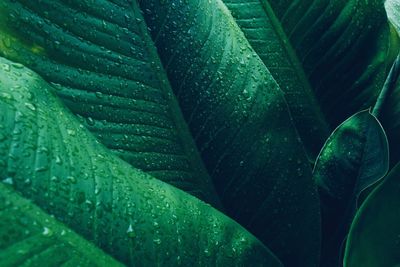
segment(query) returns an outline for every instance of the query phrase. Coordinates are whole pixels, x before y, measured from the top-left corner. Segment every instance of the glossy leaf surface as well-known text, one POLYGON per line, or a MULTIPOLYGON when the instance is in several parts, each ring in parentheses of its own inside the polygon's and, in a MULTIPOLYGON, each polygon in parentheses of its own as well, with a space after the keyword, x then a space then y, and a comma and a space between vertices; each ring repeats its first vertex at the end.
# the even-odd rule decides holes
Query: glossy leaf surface
POLYGON ((6 0, 0 2, 0 54, 12 60, 26 65, 38 73, 57 88, 57 94, 70 109, 81 118, 81 122, 106 146, 135 167, 143 170, 156 177, 188 192, 218 207, 220 206, 211 181, 203 165, 172 92, 136 2, 129 1, 83 0, 56 1, 52 0, 26 0, 14 1, 6 0))
POLYGON ((383 84, 389 67, 398 51, 398 45, 390 32, 385 13, 383 2, 378 0, 368 1, 361 0, 341 1, 332 1, 326 0, 310 1, 224 0, 252 46, 262 59, 284 92, 297 127, 311 158, 314 159, 332 129, 354 113, 373 106, 383 84))
POLYGON ((351 222, 357 209, 357 203, 358 197, 363 190, 375 183, 385 175, 389 168, 389 155, 387 138, 382 127, 375 117, 367 110, 355 114, 340 125, 331 135, 326 142, 318 157, 314 168, 313 177, 319 189, 321 195, 323 230, 323 266, 337 266, 340 252, 341 245, 348 231, 351 222))
POLYGON ((227 266, 231 265, 244 266, 282 266, 279 262, 264 245, 233 220, 196 198, 137 169, 113 155, 92 136, 61 103, 54 95, 52 88, 36 74, 22 66, 2 58, 0 62, 0 177, 4 177, 18 191, 77 232, 125 264, 132 266, 201 266, 214 265, 227 266))
POLYGON ((302 262, 310 267, 318 263, 320 240, 320 225, 318 197, 311 176, 311 169, 291 118, 282 92, 270 73, 238 27, 226 6, 220 0, 204 1, 167 1, 148 0, 139 2, 157 47, 162 61, 201 155, 214 182, 218 193, 229 215, 246 227, 270 247, 285 264, 302 262))
POLYGON ((396 166, 385 179, 369 196, 365 201, 358 212, 352 224, 347 242, 344 263, 344 267, 366 266, 364 267, 380 266, 384 267, 388 266, 397 266, 400 262, 399 248, 400 214, 399 202, 400 200, 400 164, 396 166))

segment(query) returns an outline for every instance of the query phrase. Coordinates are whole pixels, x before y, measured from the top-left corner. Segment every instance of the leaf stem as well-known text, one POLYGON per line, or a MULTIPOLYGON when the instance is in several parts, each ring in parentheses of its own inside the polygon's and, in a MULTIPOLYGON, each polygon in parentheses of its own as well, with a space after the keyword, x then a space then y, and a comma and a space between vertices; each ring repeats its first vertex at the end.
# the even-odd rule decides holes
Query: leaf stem
POLYGON ((378 118, 381 112, 386 101, 391 94, 393 90, 395 87, 400 71, 400 53, 396 58, 390 70, 382 89, 378 97, 375 105, 373 109, 371 114, 378 118))

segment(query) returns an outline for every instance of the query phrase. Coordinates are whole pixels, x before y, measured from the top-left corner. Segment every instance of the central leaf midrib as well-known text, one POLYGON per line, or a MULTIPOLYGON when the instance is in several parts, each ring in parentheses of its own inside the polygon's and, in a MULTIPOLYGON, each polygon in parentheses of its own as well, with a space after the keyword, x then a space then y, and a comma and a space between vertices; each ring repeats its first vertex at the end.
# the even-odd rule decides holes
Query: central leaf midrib
POLYGON ((302 65, 289 39, 284 31, 282 26, 275 14, 272 8, 267 0, 260 0, 262 6, 266 14, 270 20, 273 26, 273 29, 279 38, 279 41, 284 48, 289 60, 291 64, 295 70, 297 75, 302 83, 304 89, 304 93, 308 96, 314 110, 315 115, 319 117, 324 123, 323 127, 329 132, 330 130, 326 119, 320 108, 312 88, 307 78, 302 65))
MULTIPOLYGON (((307 101, 307 102, 304 106, 304 110, 309 110, 308 114, 312 114, 312 118, 315 128, 319 130, 314 134, 317 138, 316 142, 321 141, 321 147, 331 131, 330 125, 321 109, 320 105, 317 99, 310 83, 304 71, 303 66, 284 29, 281 23, 276 16, 270 4, 267 0, 259 0, 260 5, 265 13, 267 18, 271 24, 273 30, 277 37, 277 40, 282 48, 283 53, 296 76, 301 88, 297 88, 307 101)), ((299 107, 293 108, 292 104, 289 104, 289 108, 292 113, 291 116, 295 123, 297 130, 301 133, 301 137, 305 134, 309 134, 309 130, 305 129, 301 130, 301 122, 294 116, 299 107)), ((315 149, 308 147, 310 144, 306 142, 308 140, 303 139, 303 143, 307 151, 307 155, 312 162, 315 158, 319 150, 314 152, 315 149)), ((297 102, 293 102, 295 106, 299 106, 297 102)), ((281 90, 286 94, 289 92, 281 90)))

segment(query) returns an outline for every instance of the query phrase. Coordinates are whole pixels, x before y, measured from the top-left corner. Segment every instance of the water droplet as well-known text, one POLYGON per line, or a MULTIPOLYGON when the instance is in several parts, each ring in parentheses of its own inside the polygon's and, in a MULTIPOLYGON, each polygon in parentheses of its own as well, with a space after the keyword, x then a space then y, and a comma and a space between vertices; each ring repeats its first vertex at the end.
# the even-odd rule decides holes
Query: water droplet
POLYGON ((207 247, 204 251, 205 256, 207 257, 211 256, 211 254, 208 248, 207 247))
POLYGON ((62 165, 62 160, 60 156, 58 155, 56 155, 55 158, 55 163, 59 165, 62 165))
POLYGON ((95 125, 95 121, 90 117, 87 117, 86 120, 87 124, 91 126, 94 126, 95 125))
POLYGON ((3 93, 0 93, 0 98, 6 100, 13 100, 13 98, 11 94, 5 92, 1 92, 3 93))
POLYGON ((13 185, 14 182, 12 178, 10 177, 8 177, 2 180, 2 182, 6 184, 13 185))
POLYGON ((26 102, 24 105, 26 105, 24 106, 33 111, 37 110, 36 109, 36 107, 31 103, 26 102))
POLYGON ((9 64, 5 63, 1 65, 2 69, 7 72, 10 72, 11 68, 11 66, 9 64))
POLYGON ((72 184, 76 184, 77 181, 75 177, 71 176, 68 176, 67 179, 68 182, 72 184))
POLYGON ((12 65, 14 68, 21 69, 24 67, 22 64, 18 63, 12 63, 12 65))
POLYGON ((76 134, 75 130, 69 129, 67 129, 67 134, 71 136, 75 136, 76 134))
POLYGON ((136 236, 133 230, 132 224, 130 224, 127 230, 128 237, 133 238, 136 236))
POLYGON ((45 227, 43 229, 42 235, 47 236, 51 236, 52 234, 52 232, 49 228, 45 227))
POLYGON ((153 242, 158 245, 160 245, 162 242, 160 238, 156 238, 152 240, 154 241, 153 242))

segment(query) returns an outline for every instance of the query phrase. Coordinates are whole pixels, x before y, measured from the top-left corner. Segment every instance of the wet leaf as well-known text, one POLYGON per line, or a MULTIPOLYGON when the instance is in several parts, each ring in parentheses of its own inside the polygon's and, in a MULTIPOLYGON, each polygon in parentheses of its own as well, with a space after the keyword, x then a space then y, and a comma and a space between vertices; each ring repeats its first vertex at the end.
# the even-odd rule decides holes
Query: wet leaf
POLYGON ((43 262, 48 266, 91 266, 104 267, 109 266, 122 267, 123 265, 115 260, 93 245, 47 214, 32 203, 25 199, 2 183, 0 183, 0 265, 4 267, 23 266, 43 266, 43 262))
POLYGON ((139 2, 173 88, 205 164, 214 182, 219 196, 228 214, 246 227, 270 247, 285 264, 302 262, 309 266, 317 265, 320 242, 320 221, 318 197, 311 176, 311 169, 298 135, 291 118, 282 92, 270 73, 238 27, 227 8, 220 0, 204 1, 167 1, 148 0, 139 2))
POLYGON ((205 203, 190 195, 139 170, 112 154, 91 135, 61 103, 55 96, 51 87, 36 74, 20 65, 0 58, 0 132, 3 137, 0 143, 0 176, 27 198, 117 259, 130 266, 205 266, 209 265, 230 266, 281 266, 280 262, 264 245, 237 223, 205 203))
POLYGON ((279 1, 255 0, 224 0, 250 43, 268 68, 284 92, 295 123, 310 157, 313 161, 332 129, 356 112, 373 106, 385 80, 386 76, 399 48, 397 38, 390 31, 382 1, 344 0, 295 1, 289 0, 279 1))
POLYGON ((321 196, 322 210, 323 232, 322 266, 338 266, 341 245, 347 234, 351 222, 357 210, 357 203, 358 197, 363 190, 375 183, 385 175, 389 168, 389 155, 387 138, 382 127, 376 118, 371 113, 367 110, 355 114, 338 126, 328 139, 322 149, 318 157, 314 168, 313 177, 319 189, 321 196))

